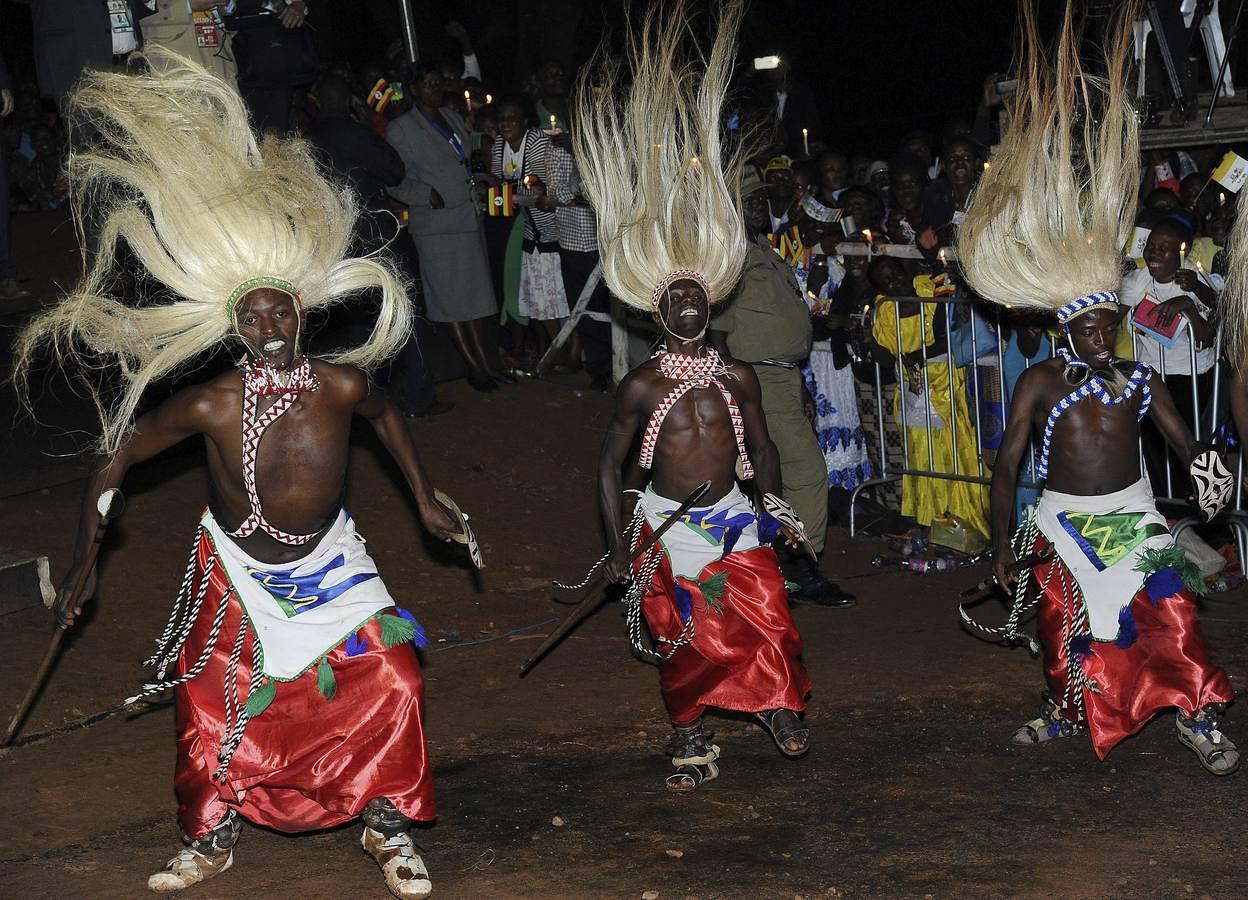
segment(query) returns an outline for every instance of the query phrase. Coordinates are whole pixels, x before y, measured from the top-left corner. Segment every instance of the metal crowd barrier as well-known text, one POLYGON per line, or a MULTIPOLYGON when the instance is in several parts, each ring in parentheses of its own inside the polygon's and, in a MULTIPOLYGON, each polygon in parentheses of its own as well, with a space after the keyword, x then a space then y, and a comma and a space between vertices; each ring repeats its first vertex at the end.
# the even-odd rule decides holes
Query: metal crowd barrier
MULTIPOLYGON (((903 402, 896 417, 902 448, 902 466, 889 465, 887 430, 894 404, 894 391, 908 389, 898 360, 893 361, 897 382, 886 386, 881 363, 874 364, 876 454, 873 460, 877 475, 857 487, 851 494, 849 529, 851 537, 857 533, 856 502, 860 494, 908 476, 990 484, 991 468, 985 461, 981 446, 982 424, 981 403, 967 399, 978 453, 975 468, 965 472, 958 459, 958 432, 953 421, 942 430, 932 428, 932 409, 925 382, 924 421, 912 423, 903 402), (911 461, 909 427, 922 428, 927 434, 928 460, 911 461), (936 471, 933 448, 935 440, 946 440, 952 460, 952 471, 936 471)), ((959 367, 969 371, 994 356, 1001 392, 998 409, 1002 423, 1006 422, 1013 385, 1005 384, 1004 364, 1007 342, 1000 327, 1007 311, 997 306, 959 296, 939 297, 893 296, 882 298, 900 304, 919 304, 918 319, 921 335, 926 333, 928 313, 923 304, 937 304, 936 316, 947 317, 947 353, 930 359, 926 344, 921 348, 922 370, 926 377, 929 361, 947 361, 948 388, 956 410, 952 309, 956 304, 970 304, 996 335, 994 344, 981 349, 972 317, 966 324, 970 331, 971 364, 959 367)), ((1222 337, 1220 327, 1216 335, 1209 396, 1201 396, 1196 376, 1191 377, 1192 421, 1187 422, 1197 441, 1211 441, 1218 426, 1219 401, 1224 391, 1223 378, 1234 374, 1222 356, 1222 337)), ((1169 448, 1164 442, 1164 485, 1153 485, 1158 502, 1183 508, 1191 513, 1178 520, 1172 529, 1175 535, 1203 519, 1185 493, 1186 473, 1174 473, 1169 448)), ((1241 559, 1248 559, 1248 514, 1243 500, 1244 452, 1236 460, 1236 490, 1232 506, 1217 519, 1233 528, 1241 559)), ((1031 466, 1021 466, 1018 486, 1039 489, 1043 483, 1024 477, 1025 472, 1036 472, 1038 450, 1033 439, 1024 456, 1031 466)), ((1188 372, 1196 373, 1197 353, 1194 340, 1188 340, 1188 372)), ((1148 474, 1143 428, 1137 446, 1142 473, 1148 474)), ((1147 339, 1131 329, 1133 354, 1138 360, 1140 343, 1147 339)), ((967 381, 975 385, 975 400, 984 386, 975 381, 976 372, 965 371, 967 381)), ((1158 368, 1164 373, 1166 365, 1166 349, 1158 344, 1158 368)), ((1047 337, 1051 357, 1056 355, 1058 341, 1051 329, 1047 337)), ((901 347, 901 316, 896 317, 896 346, 901 347)), ((869 331, 876 312, 875 306, 862 326, 869 331)), ((1026 369, 1034 364, 1033 359, 1025 358, 1026 369)), ((863 245, 850 245, 863 253, 863 245)))

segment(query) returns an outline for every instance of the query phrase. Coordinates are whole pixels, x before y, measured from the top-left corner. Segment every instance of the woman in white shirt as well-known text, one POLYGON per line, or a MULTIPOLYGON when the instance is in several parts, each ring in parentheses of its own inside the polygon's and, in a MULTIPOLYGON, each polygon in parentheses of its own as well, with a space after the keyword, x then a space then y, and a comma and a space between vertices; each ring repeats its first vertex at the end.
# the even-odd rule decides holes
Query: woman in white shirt
MULTIPOLYGON (((1166 218, 1151 230, 1143 254, 1147 267, 1130 271, 1121 281, 1119 301, 1130 309, 1124 324, 1128 328, 1138 306, 1147 299, 1156 303, 1156 323, 1165 329, 1179 316, 1182 320, 1169 348, 1154 337, 1132 327, 1136 357, 1162 375, 1179 413, 1199 438, 1207 437, 1209 422, 1197 426, 1196 415, 1211 394, 1217 351, 1214 312, 1223 283, 1221 277, 1198 269, 1190 257, 1184 259, 1184 251, 1192 248, 1193 234, 1179 219, 1166 218)), ((1155 428, 1144 427, 1145 455, 1154 491, 1159 497, 1183 494, 1186 488, 1167 482, 1164 462, 1165 445, 1155 428)), ((1172 457, 1170 469, 1172 479, 1185 478, 1184 469, 1172 457)))

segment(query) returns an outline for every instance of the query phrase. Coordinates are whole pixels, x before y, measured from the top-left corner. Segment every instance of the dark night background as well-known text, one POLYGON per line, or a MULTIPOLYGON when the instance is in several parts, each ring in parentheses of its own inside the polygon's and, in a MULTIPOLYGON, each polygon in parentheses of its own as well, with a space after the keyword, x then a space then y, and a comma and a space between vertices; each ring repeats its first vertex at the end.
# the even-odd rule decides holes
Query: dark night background
MULTIPOLYGON (((855 0, 757 0, 751 3, 741 37, 741 60, 777 52, 791 56, 797 78, 810 85, 823 102, 827 144, 847 150, 886 155, 904 133, 917 127, 937 131, 949 118, 973 116, 985 74, 1009 68, 1017 6, 1014 0, 903 0, 867 3, 855 0)), ((478 0, 466 3, 412 0, 422 56, 450 57, 457 49, 442 31, 446 20, 457 17, 470 31, 486 74, 487 87, 499 94, 515 91, 524 75, 547 58, 562 62, 571 71, 590 54, 606 27, 620 28, 625 0, 581 3, 574 0, 478 0)), ((317 39, 325 59, 346 58, 356 64, 379 57, 401 35, 397 0, 313 0, 313 22, 320 22, 317 39)), ((0 0, 0 42, 18 78, 31 74, 29 11, 14 0, 0 0)), ((1037 5, 1052 18, 1062 5, 1055 0, 1042 0, 1037 5)), ((1236 3, 1223 3, 1222 17, 1229 22, 1236 3)), ((631 0, 633 10, 643 10, 647 3, 631 0)), ((696 0, 694 5, 705 11, 710 4, 696 0)))

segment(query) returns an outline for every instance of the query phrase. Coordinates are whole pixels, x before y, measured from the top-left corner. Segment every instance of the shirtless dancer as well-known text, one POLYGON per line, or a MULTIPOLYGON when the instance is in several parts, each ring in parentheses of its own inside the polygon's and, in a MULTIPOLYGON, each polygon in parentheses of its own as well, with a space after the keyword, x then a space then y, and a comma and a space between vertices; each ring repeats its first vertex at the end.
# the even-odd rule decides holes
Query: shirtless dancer
POLYGON ((1120 251, 1132 214, 1138 151, 1135 121, 1124 94, 1130 25, 1122 20, 1107 52, 1108 76, 1100 82, 1083 73, 1069 7, 1058 50, 1058 66, 1041 57, 1030 4, 1023 4, 1025 52, 1008 135, 976 194, 957 246, 970 282, 981 296, 998 303, 1054 310, 1064 343, 1057 357, 1029 368, 1017 385, 991 485, 991 521, 996 577, 1002 586, 1018 581, 1017 558, 1052 551, 1019 586, 1005 638, 1026 638, 1017 629, 1029 577, 1039 592, 1039 633, 1049 691, 1039 716, 1014 732, 1013 744, 1032 745, 1088 731, 1099 758, 1163 710, 1176 707, 1177 738, 1215 775, 1230 775, 1240 764, 1236 747, 1219 729, 1219 715, 1234 695, 1225 673, 1211 663, 1197 620, 1195 594, 1204 583, 1174 542, 1139 464, 1140 421, 1149 413, 1177 454, 1190 464, 1199 504, 1210 518, 1224 505, 1234 484, 1214 453, 1196 444, 1159 375, 1144 364, 1115 360, 1112 353, 1123 311, 1117 301, 1120 251), (1045 486, 1034 512, 1011 539, 1010 523, 1020 459, 1034 436, 1045 486), (1078 108, 1085 90, 1099 113, 1095 117, 1078 108))
POLYGON ((121 484, 129 469, 187 437, 204 437, 211 489, 177 604, 152 660, 158 675, 134 700, 174 687, 177 713, 176 787, 179 823, 188 846, 147 881, 153 892, 177 891, 228 870, 243 819, 288 833, 327 828, 362 817, 362 847, 377 860, 395 897, 426 897, 433 888, 407 829, 413 819, 433 820, 435 806, 423 732, 421 669, 412 642, 424 637, 411 615, 395 606, 342 503, 352 416, 367 418, 409 482, 425 528, 442 539, 468 537, 435 498, 400 412, 354 364, 375 364, 403 343, 410 328, 403 285, 386 261, 346 258, 355 212, 353 201, 323 180, 304 144, 270 139, 258 148, 237 95, 201 67, 160 53, 142 77, 90 73, 74 98, 74 109, 92 128, 69 162, 80 216, 89 201, 102 213, 104 241, 83 283, 65 301, 35 321, 21 339, 19 377, 45 342, 60 352, 74 339, 128 364, 124 399, 106 412, 102 445, 106 460, 88 481, 73 564, 57 601, 57 618, 66 628, 82 610, 68 608, 69 589, 93 539, 98 494, 121 484), (304 311, 370 287, 382 297, 377 327, 369 342, 331 362, 302 354, 304 311), (176 395, 133 422, 133 408, 149 380, 229 340, 246 354, 238 368, 176 395), (125 240, 174 299, 131 308, 105 293, 115 265, 113 233, 125 240), (195 179, 177 175, 188 159, 203 168, 195 179))
POLYGON ((799 659, 801 641, 788 610, 784 580, 769 542, 781 528, 776 519, 755 509, 736 481, 753 478, 755 492, 787 525, 786 536, 799 541, 802 529, 780 494, 779 460, 762 414, 759 381, 749 366, 706 346, 711 304, 724 299, 739 278, 747 247, 738 201, 725 182, 724 168, 739 174, 739 166, 720 161, 720 115, 742 4, 727 5, 704 75, 697 78, 675 51, 685 31, 685 9, 677 2, 666 16, 650 12, 630 53, 632 84, 623 88, 610 67, 582 81, 577 94, 576 152, 587 194, 597 212, 604 276, 613 293, 633 306, 651 311, 665 335, 664 349, 621 381, 599 468, 601 510, 612 553, 606 569, 615 582, 634 580, 627 602, 634 639, 642 615, 657 645, 661 688, 675 731, 668 749, 675 771, 666 779, 669 789, 685 792, 718 775, 719 750, 701 721, 706 707, 755 713, 785 756, 798 757, 808 750, 809 735, 800 717, 811 682, 799 659), (691 510, 631 569, 629 559, 641 540, 665 520, 706 479, 712 483, 705 504, 691 510), (640 432, 639 478, 625 486, 621 473, 640 432), (629 118, 627 110, 646 110, 644 121, 629 118), (700 98, 688 94, 690 83, 700 83, 700 98))

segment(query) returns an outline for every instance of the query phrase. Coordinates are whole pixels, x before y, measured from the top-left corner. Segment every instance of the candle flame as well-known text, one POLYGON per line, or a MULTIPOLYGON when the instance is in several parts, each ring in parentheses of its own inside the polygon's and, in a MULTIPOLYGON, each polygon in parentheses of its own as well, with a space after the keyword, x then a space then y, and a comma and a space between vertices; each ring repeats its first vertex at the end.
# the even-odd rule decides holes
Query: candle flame
POLYGON ((493 99, 492 94, 487 93, 485 99, 487 105, 492 103, 493 99))
POLYGON ((469 89, 464 91, 464 96, 465 100, 470 100, 470 93, 469 89))

